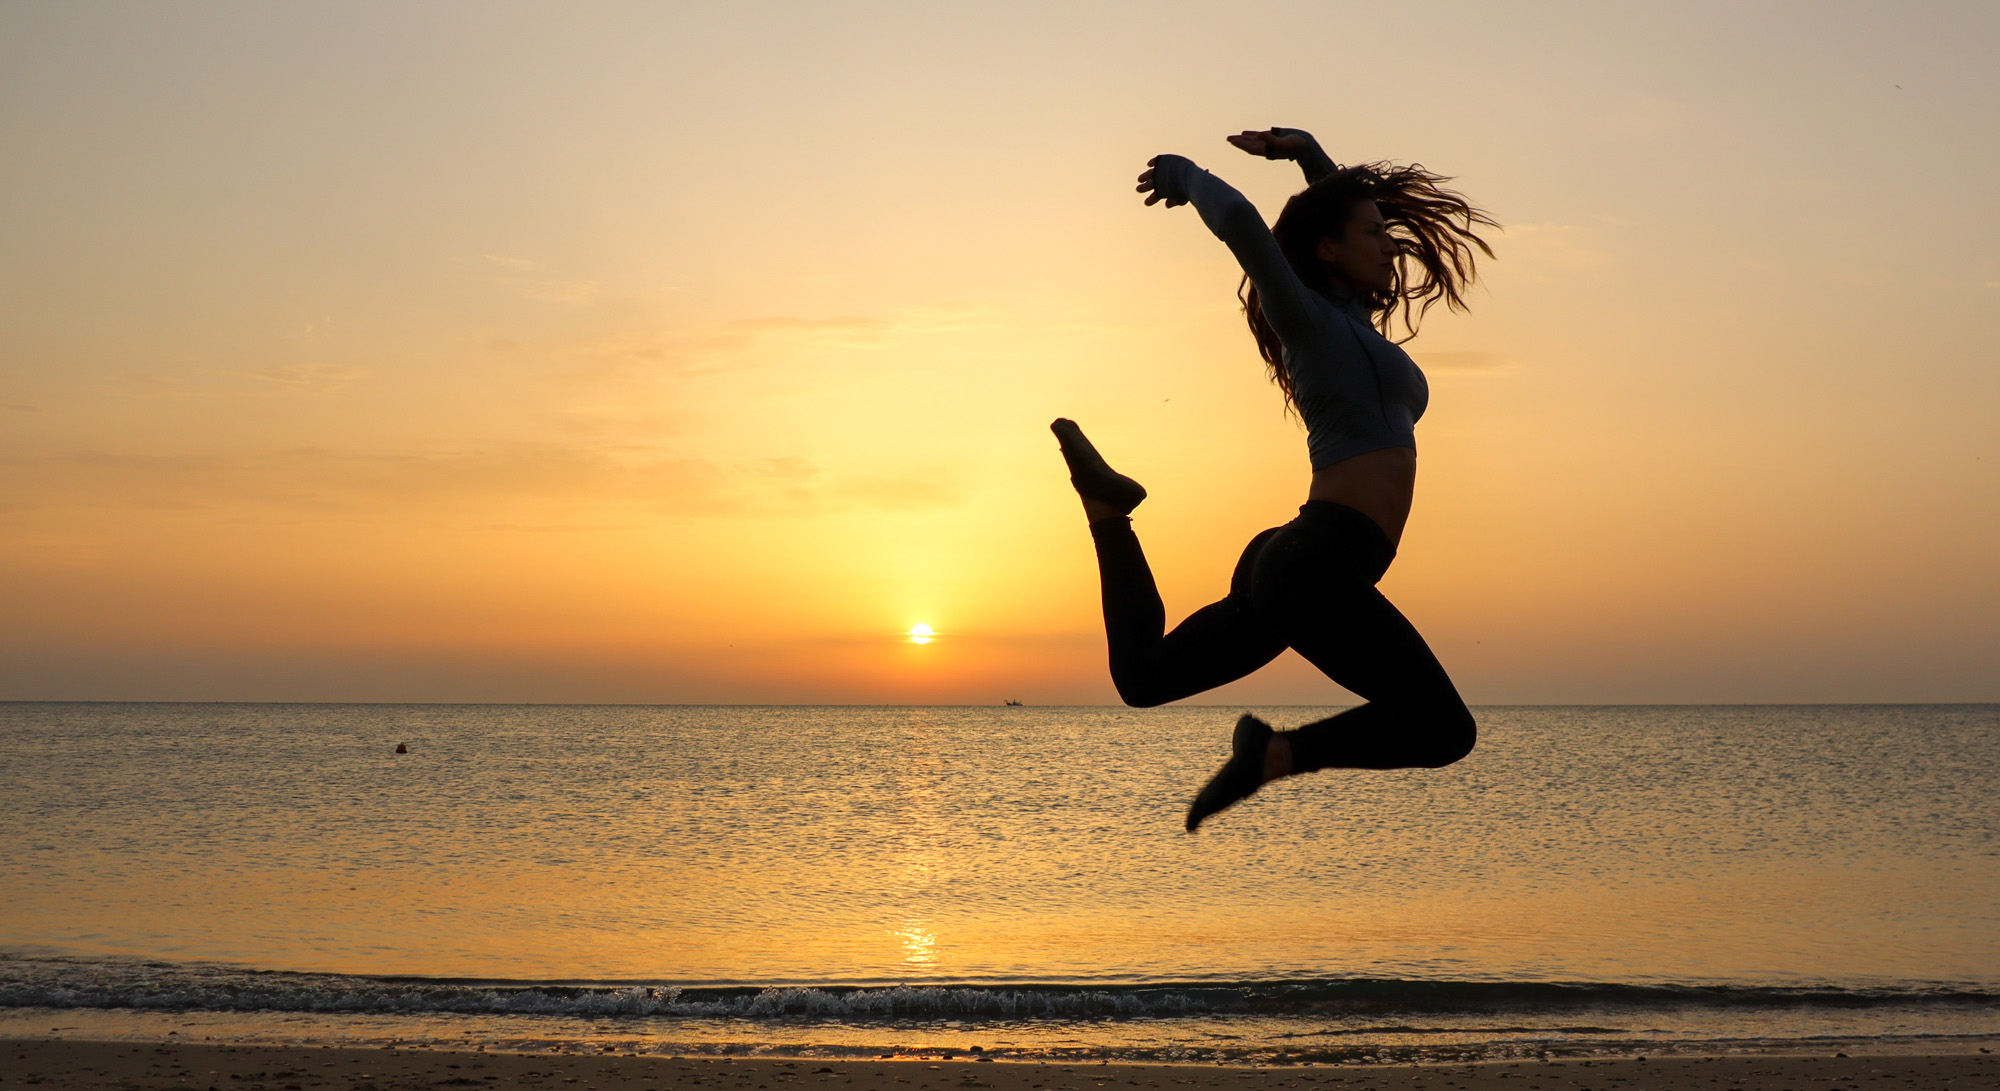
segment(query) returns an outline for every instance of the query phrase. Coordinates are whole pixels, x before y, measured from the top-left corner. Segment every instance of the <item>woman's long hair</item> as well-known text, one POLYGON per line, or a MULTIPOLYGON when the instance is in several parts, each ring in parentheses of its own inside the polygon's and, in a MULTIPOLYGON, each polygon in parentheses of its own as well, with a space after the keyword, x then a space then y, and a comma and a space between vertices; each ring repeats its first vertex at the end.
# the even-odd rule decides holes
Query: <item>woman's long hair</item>
MULTIPOLYGON (((1439 301, 1455 312, 1467 309, 1463 295, 1477 277, 1475 250, 1491 258, 1494 252, 1474 229, 1500 225, 1456 192, 1442 186, 1450 178, 1428 172, 1419 165, 1373 163, 1344 167, 1290 198, 1271 230, 1292 269, 1309 288, 1331 299, 1335 287, 1326 264, 1316 253, 1321 238, 1343 239, 1348 222, 1362 202, 1375 201, 1399 247, 1392 285, 1385 290, 1352 293, 1386 337, 1398 322, 1405 330, 1398 343, 1414 338, 1424 315, 1439 301)), ((1264 315, 1256 289, 1245 276, 1237 293, 1260 353, 1291 411, 1297 411, 1292 378, 1282 363, 1282 343, 1264 315)))

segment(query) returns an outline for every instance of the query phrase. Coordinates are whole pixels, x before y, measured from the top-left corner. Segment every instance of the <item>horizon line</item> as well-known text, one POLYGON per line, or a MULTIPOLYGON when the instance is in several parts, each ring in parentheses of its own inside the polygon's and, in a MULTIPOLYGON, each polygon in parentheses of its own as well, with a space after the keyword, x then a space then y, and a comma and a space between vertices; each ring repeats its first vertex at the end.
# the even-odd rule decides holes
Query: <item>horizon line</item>
MULTIPOLYGON (((148 699, 0 698, 0 705, 57 704, 242 705, 492 707, 719 708, 1039 708, 1117 709, 1152 711, 1122 704, 1065 703, 1021 704, 954 702, 701 702, 336 700, 148 699)), ((1467 703, 1470 708, 1763 707, 1919 707, 1934 706, 1975 707, 2000 705, 2000 701, 1907 700, 1899 701, 1644 701, 1467 703)), ((1367 702, 1346 703, 1298 703, 1256 702, 1210 703, 1176 702, 1168 708, 1354 708, 1367 702)))

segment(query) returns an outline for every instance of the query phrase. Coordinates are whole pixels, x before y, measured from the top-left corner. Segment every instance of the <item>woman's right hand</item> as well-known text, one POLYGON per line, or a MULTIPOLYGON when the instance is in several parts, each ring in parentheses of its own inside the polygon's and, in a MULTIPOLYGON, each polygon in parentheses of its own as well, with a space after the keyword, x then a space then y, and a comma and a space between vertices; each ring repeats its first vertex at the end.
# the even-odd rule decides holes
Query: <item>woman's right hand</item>
POLYGON ((1136 191, 1146 194, 1145 205, 1150 206, 1162 201, 1170 208, 1187 202, 1187 197, 1178 193, 1170 195, 1159 191, 1157 185, 1160 180, 1159 171, 1162 159, 1171 160, 1181 158, 1169 155, 1154 156, 1147 161, 1147 168, 1138 177, 1136 191))
POLYGON ((1226 137, 1227 142, 1247 153, 1269 159, 1295 160, 1299 154, 1313 145, 1312 136, 1300 130, 1275 128, 1264 130, 1248 130, 1226 137))

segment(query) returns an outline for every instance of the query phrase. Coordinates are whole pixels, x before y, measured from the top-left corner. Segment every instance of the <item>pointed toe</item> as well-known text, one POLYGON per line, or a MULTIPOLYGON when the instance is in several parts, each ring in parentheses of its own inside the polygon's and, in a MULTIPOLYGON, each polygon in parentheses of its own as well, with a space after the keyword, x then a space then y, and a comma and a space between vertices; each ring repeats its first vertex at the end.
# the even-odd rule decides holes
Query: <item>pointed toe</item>
POLYGON ((1239 720, 1233 733, 1231 757, 1204 786, 1190 805, 1185 820, 1186 831, 1194 833, 1206 819, 1256 793, 1262 785, 1265 753, 1274 730, 1259 718, 1246 713, 1239 720))

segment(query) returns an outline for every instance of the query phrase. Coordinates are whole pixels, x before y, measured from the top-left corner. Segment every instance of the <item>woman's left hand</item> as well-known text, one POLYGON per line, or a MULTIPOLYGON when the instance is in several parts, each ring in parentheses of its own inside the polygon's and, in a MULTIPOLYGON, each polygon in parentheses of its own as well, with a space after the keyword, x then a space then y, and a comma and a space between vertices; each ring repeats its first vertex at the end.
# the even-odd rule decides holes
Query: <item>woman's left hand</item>
POLYGON ((1247 130, 1225 138, 1227 142, 1249 154, 1276 160, 1296 159, 1298 155, 1312 145, 1312 138, 1302 131, 1275 128, 1259 131, 1247 130))

